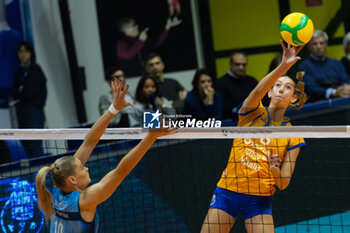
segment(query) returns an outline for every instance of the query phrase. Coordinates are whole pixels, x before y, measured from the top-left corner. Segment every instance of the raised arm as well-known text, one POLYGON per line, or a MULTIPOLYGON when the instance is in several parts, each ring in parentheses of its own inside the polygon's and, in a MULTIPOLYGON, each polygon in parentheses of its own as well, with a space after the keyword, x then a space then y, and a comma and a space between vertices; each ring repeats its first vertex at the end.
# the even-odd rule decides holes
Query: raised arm
POLYGON ((79 159, 83 163, 81 164, 85 164, 96 145, 105 131, 109 123, 118 112, 122 109, 128 106, 133 106, 133 104, 125 101, 125 95, 129 87, 128 85, 122 92, 123 80, 119 81, 116 79, 111 82, 114 97, 113 101, 113 105, 117 113, 113 114, 109 109, 97 120, 88 133, 85 138, 84 141, 77 151, 74 156, 79 159))
POLYGON ((119 185, 123 180, 132 170, 138 163, 144 155, 156 140, 159 137, 174 133, 175 133, 175 128, 165 128, 167 129, 162 129, 150 131, 144 139, 135 147, 129 152, 125 155, 116 168, 111 171, 105 176, 97 183, 91 186, 84 191, 80 199, 80 208, 83 210, 94 211, 97 205, 103 202, 110 197, 119 185))
POLYGON ((283 53, 282 62, 271 72, 265 76, 251 92, 244 102, 242 106, 239 111, 241 114, 249 111, 252 109, 256 108, 269 89, 271 89, 276 81, 292 67, 297 61, 301 59, 297 54, 304 46, 297 47, 293 47, 288 44, 287 48, 281 39, 281 45, 283 49, 283 53))
POLYGON ((129 48, 128 44, 124 41, 121 40, 117 42, 117 58, 119 59, 130 60, 134 58, 140 51, 144 46, 145 45, 145 41, 143 40, 138 40, 130 47, 129 48))

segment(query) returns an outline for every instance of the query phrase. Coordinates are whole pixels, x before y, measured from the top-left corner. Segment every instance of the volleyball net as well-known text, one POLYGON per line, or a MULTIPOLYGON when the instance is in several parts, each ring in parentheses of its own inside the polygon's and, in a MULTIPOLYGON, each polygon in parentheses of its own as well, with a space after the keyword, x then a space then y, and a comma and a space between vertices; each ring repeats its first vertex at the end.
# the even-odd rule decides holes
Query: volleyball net
MULTIPOLYGON (((213 195, 214 191, 223 171, 228 164, 229 155, 233 145, 232 140, 236 138, 253 139, 292 138, 305 138, 307 146, 300 152, 290 184, 285 190, 276 192, 273 198, 273 215, 276 232, 350 232, 350 156, 349 152, 350 142, 350 128, 346 126, 295 126, 291 127, 238 127, 195 129, 181 128, 177 134, 167 136, 162 139, 157 140, 138 165, 122 183, 111 197, 98 207, 100 223, 100 232, 199 232, 213 195)), ((0 232, 48 232, 48 228, 38 207, 35 186, 35 175, 42 166, 51 165, 56 159, 65 155, 73 155, 87 133, 89 129, 17 130, 0 130, 0 152, 2 164, 0 164, 0 232), (22 142, 39 141, 43 149, 42 154, 27 156, 22 142), (6 161, 10 156, 11 161, 6 161)), ((129 128, 127 129, 107 129, 86 165, 93 183, 97 182, 108 172, 116 167, 125 154, 133 148, 146 134, 146 130, 129 128)), ((235 225, 232 232, 245 232, 243 223, 240 219, 235 225)))

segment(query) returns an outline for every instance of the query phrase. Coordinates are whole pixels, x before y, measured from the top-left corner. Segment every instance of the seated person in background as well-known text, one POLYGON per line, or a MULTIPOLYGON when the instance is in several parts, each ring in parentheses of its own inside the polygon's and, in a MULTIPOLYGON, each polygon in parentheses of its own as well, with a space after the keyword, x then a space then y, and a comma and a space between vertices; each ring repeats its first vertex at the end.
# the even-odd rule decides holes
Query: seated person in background
POLYGON ((155 80, 151 78, 146 76, 146 77, 141 78, 137 86, 135 99, 134 108, 130 116, 130 127, 141 127, 143 120, 143 115, 145 111, 155 111, 160 110, 161 113, 168 115, 175 115, 176 111, 165 97, 161 97, 158 85, 155 80))
POLYGON ((343 64, 348 75, 350 75, 350 32, 349 32, 344 36, 343 40, 343 44, 345 55, 341 60, 341 61, 343 64))
POLYGON ((323 30, 315 30, 312 38, 308 44, 308 47, 310 51, 310 57, 302 62, 299 67, 299 71, 305 71, 305 77, 304 75, 306 93, 310 97, 309 101, 315 101, 324 100, 332 98, 341 98, 350 96, 350 78, 346 73, 344 67, 340 61, 327 57, 326 58, 326 53, 328 42, 328 36, 323 30))
POLYGON ((206 120, 209 118, 214 118, 218 120, 222 119, 222 98, 220 93, 216 92, 213 86, 213 79, 206 69, 199 69, 195 74, 192 82, 193 88, 188 94, 185 100, 185 106, 184 113, 189 114, 194 118, 200 120, 206 120))
MULTIPOLYGON (((101 96, 99 100, 99 109, 100 115, 103 115, 113 102, 113 91, 111 85, 111 84, 114 79, 118 79, 123 82, 122 90, 124 90, 125 86, 125 76, 123 71, 120 67, 116 66, 107 71, 105 74, 105 81, 110 85, 111 89, 108 93, 101 96)), ((130 125, 130 119, 129 121, 130 114, 133 110, 133 106, 129 106, 127 107, 122 109, 110 122, 109 127, 129 127, 130 125)), ((125 95, 125 100, 128 102, 132 103, 134 102, 134 98, 127 92, 125 95)))
POLYGON ((164 78, 164 73, 163 73, 165 66, 160 55, 156 53, 152 53, 147 56, 145 63, 145 69, 146 73, 158 83, 160 90, 160 95, 168 99, 172 106, 176 109, 177 113, 181 113, 183 110, 185 97, 186 99, 187 92, 181 84, 177 81, 173 79, 168 78, 164 78))
POLYGON ((248 59, 247 55, 243 52, 233 52, 230 57, 230 68, 227 73, 216 81, 215 85, 215 89, 221 93, 223 101, 223 119, 229 118, 234 120, 238 120, 238 116, 236 112, 236 107, 243 102, 243 101, 255 87, 258 83, 256 79, 252 76, 246 75, 246 70, 248 59))

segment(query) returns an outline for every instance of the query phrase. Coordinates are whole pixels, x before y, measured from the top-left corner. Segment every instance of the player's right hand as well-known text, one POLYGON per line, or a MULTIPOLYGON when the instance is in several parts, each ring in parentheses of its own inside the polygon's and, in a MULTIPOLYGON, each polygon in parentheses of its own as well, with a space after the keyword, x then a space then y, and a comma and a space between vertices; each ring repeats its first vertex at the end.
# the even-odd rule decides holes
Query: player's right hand
POLYGON ((139 40, 143 41, 147 40, 148 36, 148 33, 147 35, 149 28, 150 27, 147 27, 141 31, 139 35, 139 40))

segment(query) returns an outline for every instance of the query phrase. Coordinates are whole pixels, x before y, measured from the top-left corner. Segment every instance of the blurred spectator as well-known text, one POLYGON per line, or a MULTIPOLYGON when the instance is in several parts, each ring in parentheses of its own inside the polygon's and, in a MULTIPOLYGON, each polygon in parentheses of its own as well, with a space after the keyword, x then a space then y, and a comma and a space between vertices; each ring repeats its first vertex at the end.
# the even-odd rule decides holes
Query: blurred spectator
POLYGON ((174 21, 172 22, 177 23, 181 22, 180 18, 179 20, 179 16, 181 13, 181 6, 179 0, 167 0, 168 3, 169 15, 168 21, 174 21))
POLYGON ((182 113, 183 111, 185 97, 186 99, 187 92, 181 84, 177 81, 173 79, 169 78, 165 78, 163 73, 165 66, 163 61, 160 55, 156 53, 150 53, 146 59, 145 64, 145 69, 147 74, 154 79, 155 79, 159 86, 160 90, 160 94, 169 100, 170 104, 175 108, 177 113, 182 113))
POLYGON ((341 60, 341 61, 343 64, 348 75, 350 75, 350 32, 349 32, 344 36, 343 40, 343 44, 345 55, 341 60))
MULTIPOLYGON (((16 74, 14 84, 12 91, 12 98, 16 103, 16 107, 18 123, 19 128, 35 128, 37 129, 44 128, 45 117, 43 108, 44 108, 47 96, 46 78, 42 70, 38 64, 36 64, 36 56, 32 45, 27 42, 22 42, 18 48, 18 56, 21 66, 16 74)), ((38 140, 34 141, 22 140, 22 144, 28 156, 38 155, 43 153, 42 146, 42 142, 38 140)))
MULTIPOLYGON (((111 82, 115 79, 124 80, 124 84, 122 88, 123 91, 126 85, 125 75, 123 71, 120 67, 116 66, 106 71, 105 76, 105 81, 107 82, 111 89, 109 92, 101 96, 99 100, 99 109, 100 115, 103 115, 113 102, 113 92, 111 86, 111 82)), ((129 121, 130 115, 128 115, 132 112, 133 108, 133 107, 129 106, 127 107, 122 109, 110 122, 109 127, 129 127, 130 125, 130 119, 129 121)), ((125 100, 128 102, 133 103, 134 99, 132 95, 127 92, 125 95, 125 100)))
POLYGON ((141 51, 145 46, 153 48, 159 47, 163 43, 166 38, 171 27, 178 25, 180 23, 167 22, 164 29, 157 38, 149 38, 148 33, 149 27, 144 28, 140 33, 139 26, 133 18, 121 18, 118 23, 118 31, 120 35, 120 39, 118 40, 116 45, 117 53, 117 57, 120 65, 123 70, 128 77, 136 76, 141 75, 143 69, 142 60, 142 56, 141 51))
POLYGON ((258 82, 253 76, 246 75, 246 71, 248 60, 247 55, 243 52, 233 52, 230 57, 230 68, 226 74, 217 80, 215 86, 216 90, 220 92, 222 96, 223 102, 223 119, 229 118, 234 120, 238 120, 238 116, 236 112, 236 107, 243 102, 250 92, 254 89, 258 82))
POLYGON ((142 126, 143 120, 143 114, 146 110, 147 112, 151 111, 156 111, 159 109, 161 113, 172 116, 175 116, 176 112, 175 110, 166 98, 161 96, 159 91, 159 87, 155 80, 149 77, 144 77, 140 79, 137 87, 135 99, 134 108, 130 116, 130 127, 138 127, 142 126))
POLYGON ((213 86, 213 79, 207 70, 203 69, 199 69, 195 74, 192 82, 193 88, 188 94, 185 100, 185 108, 184 113, 189 114, 194 118, 198 120, 206 120, 209 118, 214 118, 218 120, 222 119, 222 98, 220 93, 216 92, 213 86))
POLYGON ((15 74, 19 67, 19 64, 16 53, 19 45, 21 41, 19 33, 15 30, 9 27, 6 19, 5 8, 5 4, 4 0, 0 0, 0 72, 0 99, 4 99, 7 105, 7 98, 9 97, 13 83, 15 74))
POLYGON ((327 57, 326 52, 328 44, 328 36, 323 30, 315 30, 312 38, 308 45, 310 52, 310 57, 302 62, 299 67, 299 71, 305 71, 304 79, 305 83, 305 90, 308 96, 310 96, 310 101, 316 101, 340 97, 350 97, 350 79, 345 71, 344 67, 340 61, 327 57))

